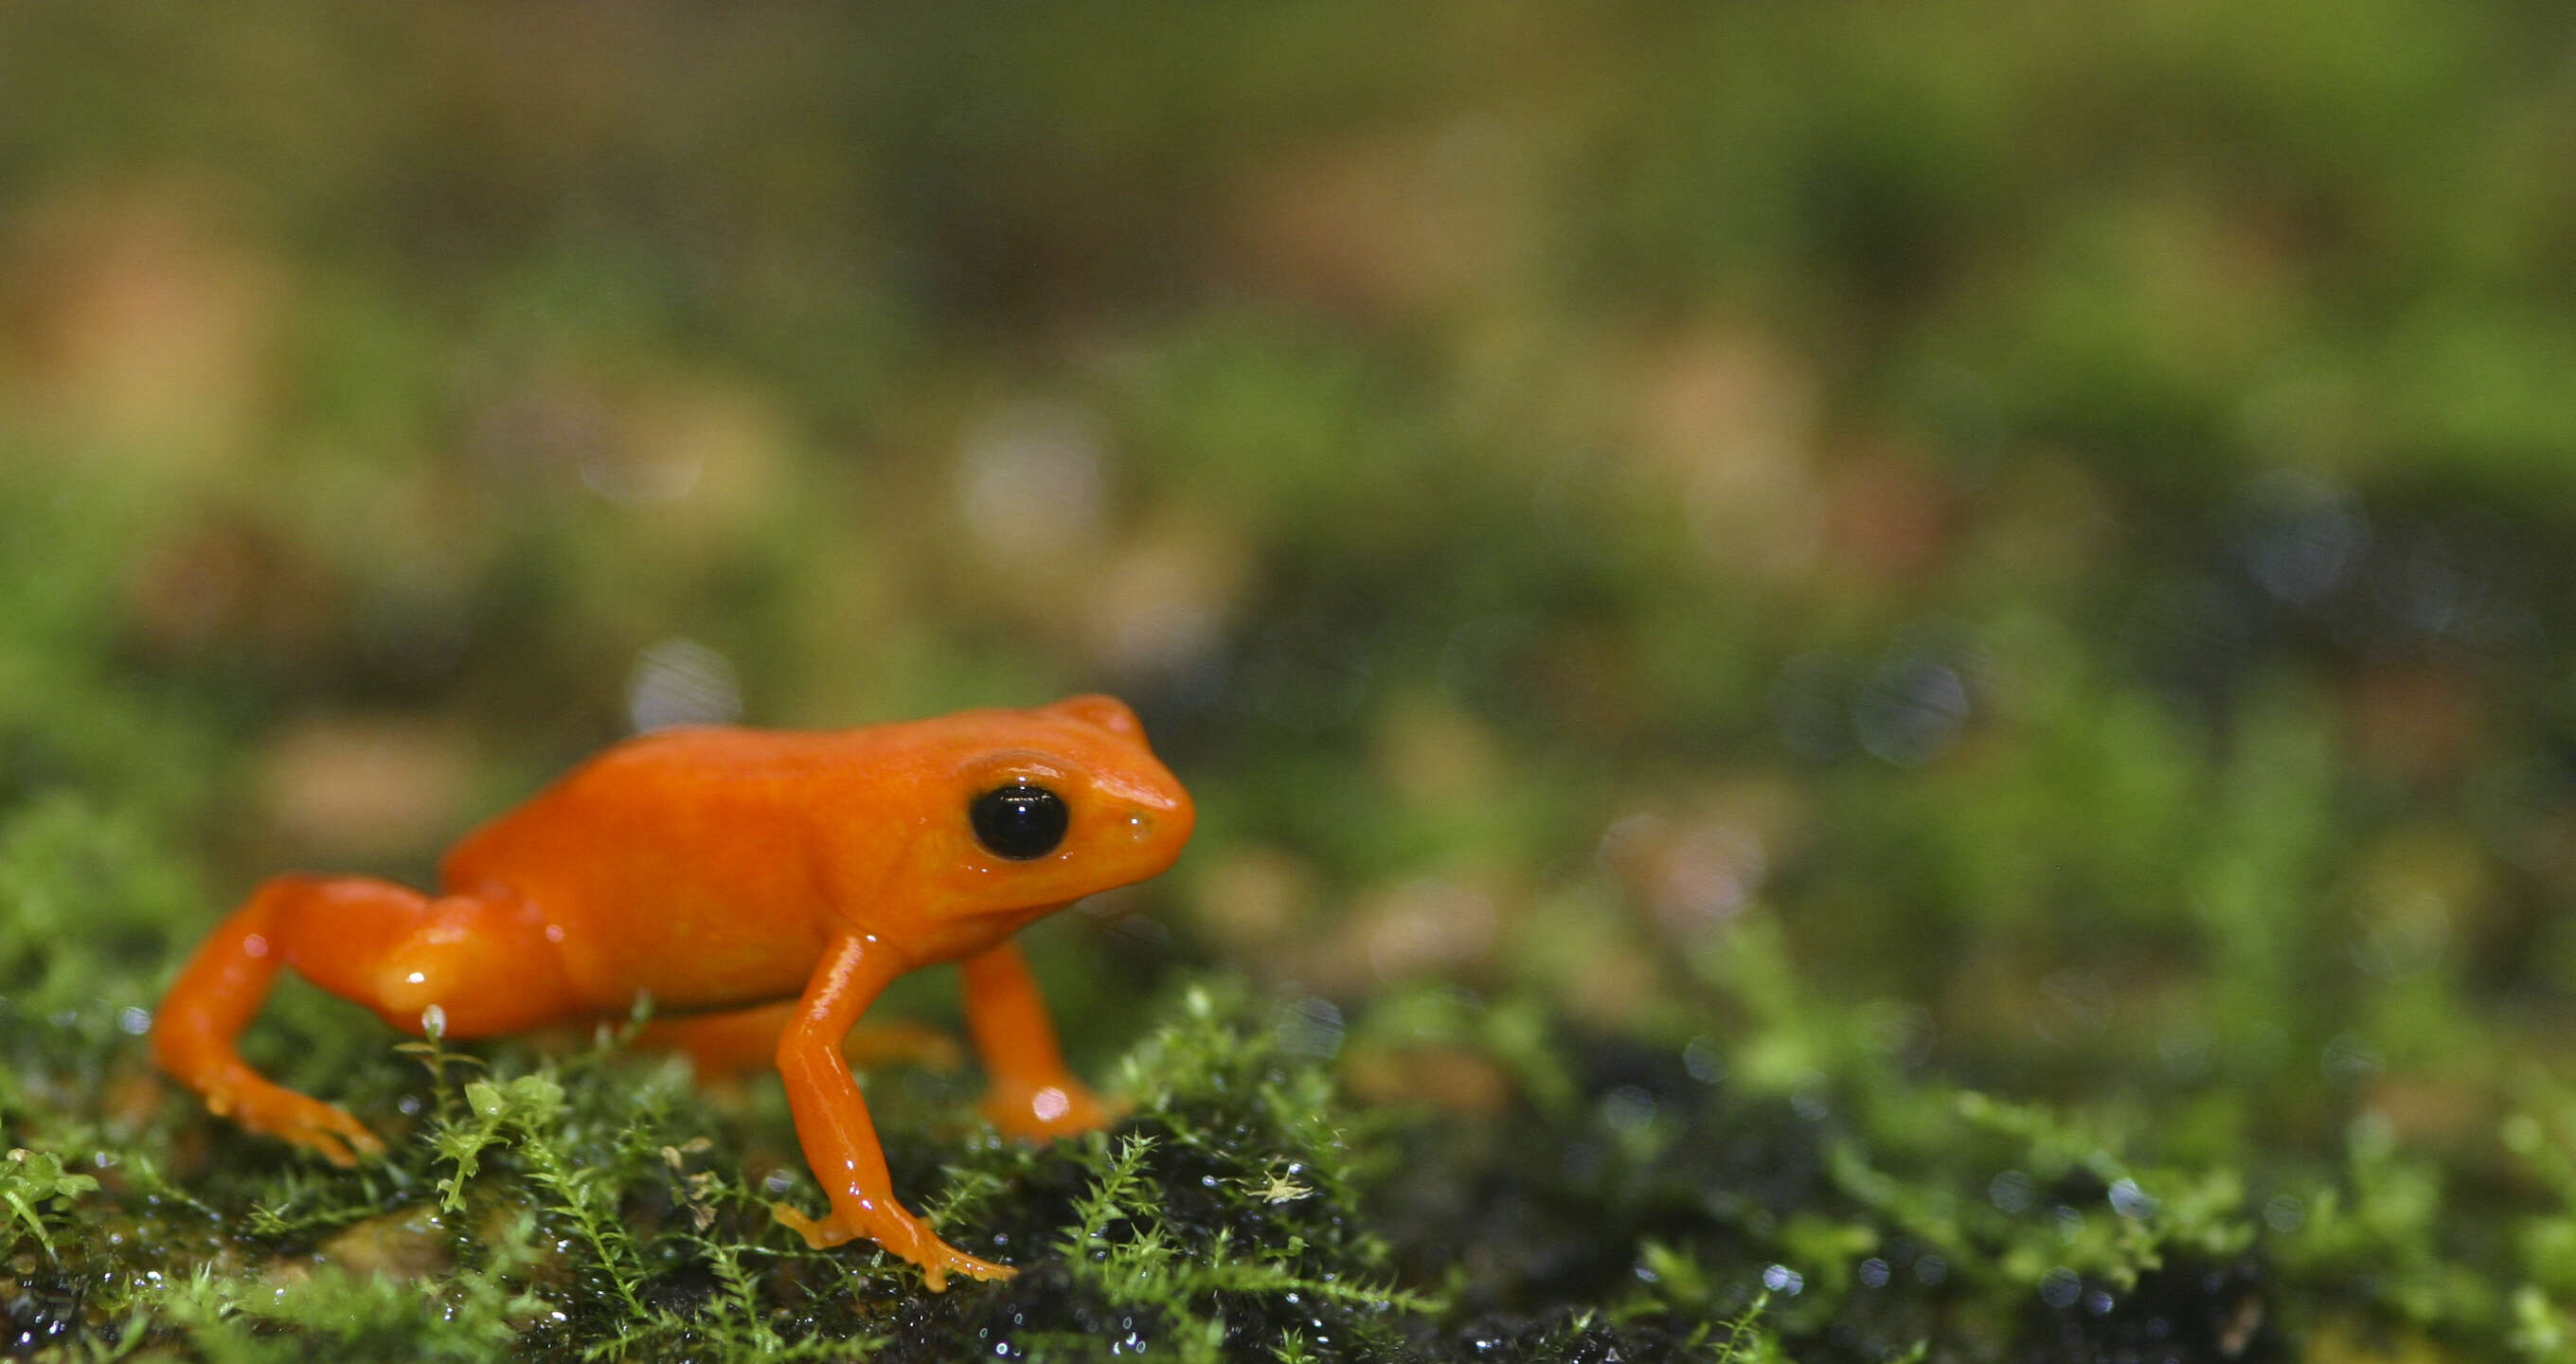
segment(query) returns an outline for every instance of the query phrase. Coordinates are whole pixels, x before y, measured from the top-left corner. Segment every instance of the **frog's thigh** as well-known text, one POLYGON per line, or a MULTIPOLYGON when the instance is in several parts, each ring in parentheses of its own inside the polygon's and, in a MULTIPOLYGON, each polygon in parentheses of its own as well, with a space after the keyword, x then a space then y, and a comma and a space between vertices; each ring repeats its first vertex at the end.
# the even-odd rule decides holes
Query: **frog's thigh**
POLYGON ((321 987, 370 1007, 395 1026, 416 1034, 423 1031, 423 1015, 433 1004, 441 1011, 446 1036, 469 1037, 511 1032, 558 1020, 582 1011, 564 975, 555 945, 546 938, 540 918, 520 902, 462 893, 432 897, 395 883, 353 877, 310 880, 278 906, 278 927, 291 965, 321 987))

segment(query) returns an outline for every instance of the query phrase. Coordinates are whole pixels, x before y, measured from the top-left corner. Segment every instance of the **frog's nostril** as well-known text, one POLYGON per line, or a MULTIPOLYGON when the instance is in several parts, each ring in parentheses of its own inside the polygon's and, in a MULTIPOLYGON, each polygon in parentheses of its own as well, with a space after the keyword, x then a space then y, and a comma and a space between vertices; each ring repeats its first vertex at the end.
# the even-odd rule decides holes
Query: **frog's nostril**
POLYGON ((1156 822, 1151 814, 1141 809, 1131 809, 1126 818, 1129 835, 1132 841, 1139 843, 1147 842, 1152 839, 1156 822))

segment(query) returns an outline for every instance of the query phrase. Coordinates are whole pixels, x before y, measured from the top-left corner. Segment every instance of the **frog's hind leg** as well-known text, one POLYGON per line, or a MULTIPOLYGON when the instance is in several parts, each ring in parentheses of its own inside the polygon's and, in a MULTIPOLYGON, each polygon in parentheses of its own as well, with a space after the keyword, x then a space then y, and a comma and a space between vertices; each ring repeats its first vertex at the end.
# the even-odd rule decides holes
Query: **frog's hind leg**
POLYGON ((274 1084, 252 1070, 236 1050, 236 1039, 256 1016, 272 986, 285 952, 277 924, 281 904, 309 892, 311 883, 303 878, 280 878, 268 882, 212 932, 193 955, 169 991, 154 1022, 151 1037, 156 1063, 203 1098, 209 1109, 249 1127, 314 1150, 338 1165, 354 1164, 357 1154, 381 1154, 382 1142, 345 1110, 274 1084))
POLYGON ((154 1055, 163 1069, 205 1097, 210 1108, 253 1128, 311 1148, 340 1165, 382 1150, 380 1142, 344 1110, 273 1084, 253 1071, 236 1051, 236 1039, 260 1010, 281 965, 290 965, 320 987, 367 1006, 398 1028, 418 1034, 432 1005, 445 1016, 448 1035, 464 1037, 511 1031, 562 1016, 576 1007, 554 950, 534 916, 517 904, 464 896, 427 897, 406 887, 374 879, 288 876, 268 880, 201 945, 169 992, 153 1028, 154 1055))
MULTIPOLYGON (((639 1045, 686 1054, 701 1081, 727 1079, 775 1066, 778 1042, 798 1003, 790 1000, 727 1012, 657 1017, 636 1038, 639 1045)), ((916 1064, 949 1071, 963 1063, 957 1039, 938 1029, 909 1021, 855 1026, 842 1042, 844 1058, 862 1069, 884 1064, 916 1064)))

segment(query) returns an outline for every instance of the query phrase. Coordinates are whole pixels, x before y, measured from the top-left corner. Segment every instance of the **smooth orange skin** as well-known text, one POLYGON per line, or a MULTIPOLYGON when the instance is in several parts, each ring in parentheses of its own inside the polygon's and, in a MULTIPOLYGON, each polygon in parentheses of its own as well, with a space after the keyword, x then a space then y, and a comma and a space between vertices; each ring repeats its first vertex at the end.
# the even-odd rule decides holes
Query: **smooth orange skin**
MULTIPOLYGON (((894 978, 921 965, 961 962, 970 1035, 992 1079, 984 1110, 1005 1132, 1036 1139, 1103 1126, 1102 1103, 1066 1069, 1035 985, 1009 935, 1079 897, 1155 876, 1175 860, 1195 824, 1191 798, 1148 748, 1135 714, 1113 697, 1083 696, 1028 710, 974 710, 929 720, 817 734, 708 727, 660 731, 614 746, 460 842, 443 862, 438 897, 370 878, 276 877, 212 931, 171 988, 151 1033, 156 1061, 220 1114, 348 1164, 383 1145, 343 1109, 282 1088, 251 1071, 234 1047, 284 965, 416 1036, 435 1018, 444 1037, 464 1039, 628 1015, 641 995, 663 1012, 647 1039, 689 1050, 704 1070, 740 1067, 767 1047, 784 1080, 800 1143, 831 1204, 819 1220, 778 1204, 774 1214, 818 1248, 865 1237, 921 1267, 935 1292, 951 1271, 992 1279, 1013 1271, 948 1247, 896 1200, 866 1106, 843 1054, 862 1011, 894 978), (1019 780, 1048 786, 1070 807, 1069 833, 1052 854, 1016 862, 982 848, 967 818, 974 796, 1019 780)), ((925 1050, 917 1033, 894 1049, 925 1050)))

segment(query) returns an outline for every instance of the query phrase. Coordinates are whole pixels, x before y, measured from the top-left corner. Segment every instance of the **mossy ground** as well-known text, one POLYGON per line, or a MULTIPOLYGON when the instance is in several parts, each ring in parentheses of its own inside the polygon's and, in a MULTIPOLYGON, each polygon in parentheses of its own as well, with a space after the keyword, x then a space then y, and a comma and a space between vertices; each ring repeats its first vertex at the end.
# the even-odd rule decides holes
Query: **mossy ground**
MULTIPOLYGON (((416 1044, 310 1048, 282 1073, 357 1104, 395 1138, 389 1159, 340 1172, 212 1121, 147 1077, 114 1002, 8 1016, 12 1152, 0 1189, 17 1218, 7 1313, 14 1350, 61 1358, 824 1358, 1739 1359, 2285 1360, 2291 1341, 2361 1359, 2421 1331, 2551 1359, 2557 1316, 2542 1285, 2576 1246, 2576 1219, 2530 1190, 2576 1186, 2559 1134, 2568 1099, 2543 1086, 2503 1129, 2524 1167, 2486 1190, 2404 1150, 2386 1116, 2353 1117, 2339 1160, 2247 1148, 2217 1162, 2155 1152, 2190 1140, 2134 1103, 2046 1105, 2012 1101, 1918 1073, 1897 1030, 1795 997, 1776 934, 1748 926, 1706 954, 1710 1028, 1677 1045, 1530 1028, 1454 992, 1386 1004, 1380 1025, 1319 1038, 1310 1018, 1195 986, 1143 1011, 1163 1021, 1114 1071, 1133 1107, 1113 1131, 1040 1149, 999 1139, 972 1117, 973 1077, 919 1069, 881 1074, 872 1087, 899 1184, 964 1249, 1024 1266, 1017 1279, 926 1293, 916 1272, 867 1250, 810 1251, 768 1217, 774 1198, 819 1205, 774 1092, 699 1095, 674 1063, 628 1052, 608 1030, 569 1053, 416 1044), (1356 1112, 1337 1090, 1335 1061, 1429 1045, 1516 1072, 1514 1101, 1477 1117, 1400 1105, 1356 1112), (2510 1245, 2464 1236, 2479 1226, 2515 1229, 2510 1245)), ((307 997, 298 1025, 336 1007, 307 997)))
MULTIPOLYGON (((146 3, 0 6, 0 1351, 63 1359, 888 1357, 2576 1362, 2576 337, 2564 18, 2552 5, 2428 0, 1768 5, 1309 5, 352 7, 279 0, 242 16, 146 3), (140 1036, 186 951, 260 877, 291 868, 430 879, 441 848, 603 744, 671 719, 838 726, 1097 689, 1127 696, 1203 811, 1175 872, 1027 934, 1077 1065, 1135 1105, 1113 1132, 1040 1150, 996 1142, 973 1117, 974 1075, 891 1068, 867 1080, 905 1197, 1021 1277, 934 1294, 865 1247, 814 1254, 767 1219, 773 1199, 818 1206, 773 1080, 701 1091, 609 1036, 407 1052, 363 1011, 290 983, 248 1037, 256 1064, 375 1123, 392 1153, 345 1172, 232 1129, 150 1074, 140 1036)), ((889 1013, 953 1024, 938 978, 900 985, 889 1013)))

